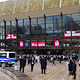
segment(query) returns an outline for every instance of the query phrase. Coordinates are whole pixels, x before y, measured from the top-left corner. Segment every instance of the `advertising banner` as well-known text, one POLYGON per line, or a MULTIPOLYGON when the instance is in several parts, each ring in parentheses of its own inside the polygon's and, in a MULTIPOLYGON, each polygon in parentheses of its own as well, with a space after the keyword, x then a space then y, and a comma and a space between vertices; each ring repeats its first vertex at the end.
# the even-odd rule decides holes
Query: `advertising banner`
POLYGON ((45 42, 38 42, 38 46, 41 47, 45 47, 45 42))
MULTIPOLYGON (((72 37, 79 37, 80 36, 80 32, 72 31, 72 37)), ((66 34, 65 32, 64 37, 71 37, 71 31, 66 31, 66 34)))
POLYGON ((31 42, 31 46, 33 47, 37 47, 37 42, 31 42))
POLYGON ((16 39, 17 37, 13 34, 8 34, 6 38, 7 39, 16 39))
POLYGON ((34 47, 45 47, 45 42, 37 42, 39 43, 35 42, 31 42, 31 46, 34 47))

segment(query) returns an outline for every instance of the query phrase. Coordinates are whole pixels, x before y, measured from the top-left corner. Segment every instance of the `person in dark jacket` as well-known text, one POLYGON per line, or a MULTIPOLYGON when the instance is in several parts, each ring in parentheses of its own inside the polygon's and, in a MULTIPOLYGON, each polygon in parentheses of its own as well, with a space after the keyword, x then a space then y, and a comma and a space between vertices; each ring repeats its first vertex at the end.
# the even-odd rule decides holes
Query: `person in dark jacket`
POLYGON ((47 62, 45 57, 43 56, 42 55, 41 64, 41 73, 44 74, 42 73, 46 74, 46 70, 47 62))
POLYGON ((35 63, 34 58, 35 57, 32 57, 31 62, 31 73, 33 71, 34 63, 35 63))
POLYGON ((74 78, 72 79, 76 79, 76 64, 74 60, 72 67, 74 78))
POLYGON ((73 62, 70 58, 68 69, 69 71, 69 75, 72 75, 73 73, 72 68, 73 62))
POLYGON ((32 57, 32 55, 29 55, 28 58, 28 64, 30 64, 32 57))
POLYGON ((21 69, 24 74, 24 68, 26 65, 26 61, 25 56, 22 56, 20 59, 20 70, 21 72, 21 69), (23 67, 23 71, 22 69, 23 67))

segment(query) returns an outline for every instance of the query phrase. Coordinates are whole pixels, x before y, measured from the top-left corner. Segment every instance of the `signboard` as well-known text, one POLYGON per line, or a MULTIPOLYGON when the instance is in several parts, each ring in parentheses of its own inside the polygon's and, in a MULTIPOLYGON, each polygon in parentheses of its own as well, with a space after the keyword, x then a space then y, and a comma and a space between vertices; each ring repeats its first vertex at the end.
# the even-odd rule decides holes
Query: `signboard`
POLYGON ((24 46, 24 42, 22 41, 19 42, 20 47, 23 47, 24 46))
POLYGON ((31 42, 31 46, 34 47, 38 47, 36 46, 41 47, 45 47, 45 42, 37 42, 39 43, 35 42, 31 42))
POLYGON ((16 39, 17 37, 13 34, 8 34, 6 38, 7 39, 16 39))
POLYGON ((37 42, 31 42, 31 46, 33 47, 37 47, 37 42))
POLYGON ((45 42, 38 42, 38 46, 41 47, 45 47, 45 42))
POLYGON ((59 47, 60 45, 60 41, 58 40, 54 40, 54 45, 55 47, 59 47))
MULTIPOLYGON (((80 33, 75 31, 72 31, 72 37, 79 37, 80 35, 80 33)), ((65 32, 64 37, 71 37, 71 31, 66 31, 66 34, 65 32)))

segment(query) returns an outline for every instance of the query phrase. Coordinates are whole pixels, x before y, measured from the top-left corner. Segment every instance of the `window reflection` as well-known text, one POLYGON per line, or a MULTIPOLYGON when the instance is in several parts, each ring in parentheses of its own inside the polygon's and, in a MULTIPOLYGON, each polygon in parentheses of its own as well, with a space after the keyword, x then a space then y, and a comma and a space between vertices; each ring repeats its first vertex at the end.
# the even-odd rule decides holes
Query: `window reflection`
POLYGON ((30 30, 29 19, 25 19, 27 20, 24 20, 24 33, 25 37, 28 37, 30 33, 30 30))
POLYGON ((5 38, 4 27, 4 22, 0 22, 0 39, 4 39, 5 38))
POLYGON ((12 21, 12 34, 15 34, 16 36, 16 21, 12 21))
POLYGON ((63 32, 66 33, 66 31, 72 30, 71 29, 71 24, 70 19, 70 15, 63 15, 63 32))
POLYGON ((40 18, 38 18, 38 33, 39 37, 44 35, 44 18, 42 17, 40 18))
POLYGON ((53 33, 53 24, 46 24, 46 34, 50 34, 49 35, 53 33))
POLYGON ((22 38, 23 36, 23 20, 18 20, 18 38, 22 38))
POLYGON ((32 20, 31 18, 31 36, 37 36, 38 35, 38 31, 37 22, 37 18, 33 18, 32 20))
POLYGON ((38 27, 38 33, 39 37, 44 35, 44 24, 39 24, 38 27))
POLYGON ((60 36, 61 32, 61 16, 54 16, 54 35, 56 36, 60 36))
POLYGON ((6 22, 6 37, 8 34, 12 34, 11 33, 10 21, 8 22, 6 22))
POLYGON ((80 32, 80 14, 72 14, 72 30, 74 30, 78 32, 80 32))

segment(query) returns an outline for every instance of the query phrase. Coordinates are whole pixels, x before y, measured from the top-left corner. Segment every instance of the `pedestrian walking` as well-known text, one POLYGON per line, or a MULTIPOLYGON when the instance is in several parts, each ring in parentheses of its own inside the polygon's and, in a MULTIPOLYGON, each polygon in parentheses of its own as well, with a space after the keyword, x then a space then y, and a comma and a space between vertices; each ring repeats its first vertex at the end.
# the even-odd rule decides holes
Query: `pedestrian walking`
POLYGON ((33 71, 34 63, 35 63, 34 58, 35 57, 32 57, 31 62, 31 73, 33 71))
POLYGON ((52 66, 55 65, 55 60, 54 55, 52 61, 52 66))
POLYGON ((44 74, 42 73, 46 74, 46 70, 47 62, 45 57, 43 56, 42 55, 41 64, 41 73, 44 74))
POLYGON ((76 64, 74 60, 72 67, 73 73, 74 78, 72 79, 76 79, 76 64))
POLYGON ((69 72, 69 75, 72 75, 73 74, 72 67, 73 63, 72 59, 70 59, 68 68, 69 72))
POLYGON ((24 68, 26 65, 26 61, 25 56, 23 56, 19 59, 20 61, 20 72, 22 70, 23 74, 24 72, 24 68), (23 70, 21 69, 23 68, 23 70))

